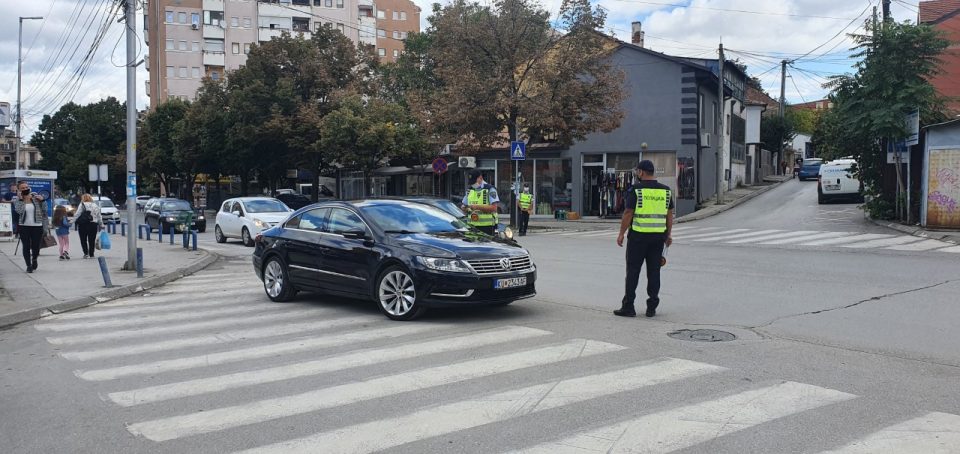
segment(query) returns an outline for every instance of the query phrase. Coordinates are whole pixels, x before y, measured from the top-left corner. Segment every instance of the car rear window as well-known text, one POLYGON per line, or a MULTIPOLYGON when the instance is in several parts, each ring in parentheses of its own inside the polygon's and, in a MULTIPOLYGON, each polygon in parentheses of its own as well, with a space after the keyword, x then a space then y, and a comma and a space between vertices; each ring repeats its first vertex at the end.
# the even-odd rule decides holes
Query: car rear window
POLYGON ((814 165, 818 165, 822 164, 823 161, 820 159, 811 159, 807 158, 809 159, 804 159, 803 164, 803 165, 807 166, 814 165))

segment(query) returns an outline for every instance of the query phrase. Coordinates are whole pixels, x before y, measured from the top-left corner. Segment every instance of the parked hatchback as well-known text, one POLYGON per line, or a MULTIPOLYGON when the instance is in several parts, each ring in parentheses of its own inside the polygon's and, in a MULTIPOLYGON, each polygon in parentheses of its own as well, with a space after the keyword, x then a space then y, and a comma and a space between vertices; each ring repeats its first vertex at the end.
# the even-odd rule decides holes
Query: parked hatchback
POLYGON ((823 159, 819 158, 808 158, 803 160, 798 176, 799 180, 816 179, 819 174, 820 167, 823 163, 823 159))
POLYGON ((217 243, 225 243, 228 238, 240 238, 245 246, 253 246, 255 237, 263 231, 283 222, 293 210, 277 199, 264 197, 242 197, 225 200, 216 216, 215 235, 217 243))
POLYGON ((121 222, 121 215, 117 206, 108 197, 95 196, 94 201, 100 208, 102 218, 104 222, 121 222))

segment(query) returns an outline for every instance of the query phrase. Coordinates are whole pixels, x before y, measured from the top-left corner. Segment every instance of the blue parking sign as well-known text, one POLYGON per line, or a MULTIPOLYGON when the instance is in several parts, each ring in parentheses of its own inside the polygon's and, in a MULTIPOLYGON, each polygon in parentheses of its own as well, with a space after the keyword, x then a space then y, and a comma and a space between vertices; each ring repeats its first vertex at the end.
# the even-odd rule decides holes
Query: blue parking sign
POLYGON ((525 143, 521 141, 512 141, 510 148, 511 160, 526 160, 526 150, 525 143))

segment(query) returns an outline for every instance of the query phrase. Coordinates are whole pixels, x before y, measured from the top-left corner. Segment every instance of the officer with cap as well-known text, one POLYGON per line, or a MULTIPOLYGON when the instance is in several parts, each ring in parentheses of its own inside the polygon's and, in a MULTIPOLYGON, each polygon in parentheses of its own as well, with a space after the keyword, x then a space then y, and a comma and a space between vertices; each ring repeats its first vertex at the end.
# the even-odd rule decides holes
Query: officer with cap
POLYGON ((463 208, 468 215, 468 223, 479 230, 490 235, 495 235, 498 222, 498 205, 500 201, 495 187, 486 183, 481 172, 473 169, 469 174, 469 181, 470 185, 467 192, 462 201, 463 208))
POLYGON ((634 305, 639 278, 642 267, 646 262, 647 290, 647 308, 645 313, 646 317, 653 317, 659 304, 660 277, 661 259, 664 247, 672 243, 671 232, 674 214, 674 204, 670 188, 656 181, 654 163, 648 160, 643 160, 636 166, 635 175, 641 180, 631 187, 625 198, 625 207, 617 240, 618 246, 623 247, 625 233, 629 230, 626 258, 625 294, 622 301, 622 307, 613 313, 618 316, 636 317, 634 305))
POLYGON ((529 185, 524 184, 523 189, 517 200, 517 204, 519 217, 518 222, 519 232, 520 236, 525 236, 528 229, 530 217, 533 211, 534 203, 533 195, 531 194, 529 185))

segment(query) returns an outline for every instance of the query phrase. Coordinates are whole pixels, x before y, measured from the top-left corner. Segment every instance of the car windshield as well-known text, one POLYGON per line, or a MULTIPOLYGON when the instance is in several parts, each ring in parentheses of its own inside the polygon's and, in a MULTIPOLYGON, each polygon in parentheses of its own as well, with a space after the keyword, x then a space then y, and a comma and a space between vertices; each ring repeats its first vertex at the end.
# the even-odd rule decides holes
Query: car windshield
POLYGON ((808 166, 816 165, 820 165, 822 164, 822 160, 818 159, 806 159, 803 161, 803 165, 808 166))
POLYGON ((116 207, 115 206, 112 201, 108 200, 99 200, 95 202, 101 207, 110 208, 116 207))
POLYGON ((252 200, 244 202, 244 204, 248 212, 253 213, 263 213, 286 212, 288 211, 288 207, 281 202, 274 200, 252 200))
POLYGON ((161 207, 160 211, 187 211, 191 210, 190 204, 185 201, 181 200, 177 200, 173 201, 169 201, 161 202, 161 207))
POLYGON ((465 213, 456 204, 451 201, 445 200, 432 200, 425 203, 440 209, 456 217, 464 217, 465 213))
POLYGON ((388 233, 436 233, 460 231, 467 231, 467 226, 459 219, 445 212, 430 206, 419 204, 404 204, 384 203, 362 206, 361 210, 364 215, 388 233))

